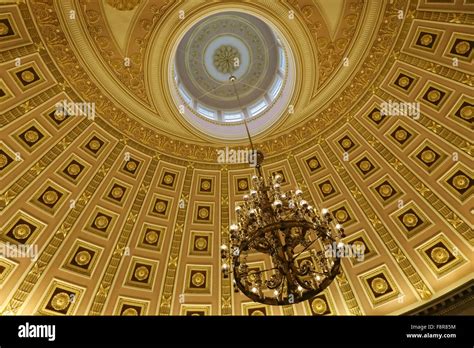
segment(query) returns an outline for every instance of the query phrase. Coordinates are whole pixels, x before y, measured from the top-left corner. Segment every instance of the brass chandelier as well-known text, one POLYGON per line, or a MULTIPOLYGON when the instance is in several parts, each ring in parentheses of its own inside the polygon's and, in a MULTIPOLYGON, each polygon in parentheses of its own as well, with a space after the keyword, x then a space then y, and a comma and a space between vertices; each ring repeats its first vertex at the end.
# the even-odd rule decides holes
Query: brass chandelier
MULTIPOLYGON (((289 305, 313 298, 324 289, 328 287, 340 271, 340 254, 336 250, 344 246, 340 241, 344 236, 342 225, 337 224, 332 228, 332 217, 327 209, 322 209, 320 213, 303 198, 303 192, 300 188, 283 193, 281 186, 283 177, 279 174, 274 175, 265 180, 261 168, 264 157, 262 152, 256 151, 257 159, 250 192, 243 196, 243 204, 235 207, 236 222, 229 227, 229 239, 221 245, 222 268, 223 276, 226 278, 233 274, 234 291, 239 291, 255 302, 271 305, 289 305), (255 260, 255 253, 265 254, 270 268, 262 269, 249 266, 249 258, 255 260)), ((255 152, 245 116, 244 123, 252 150, 255 152)), ((240 102, 235 84, 236 76, 231 76, 230 81, 233 85, 236 98, 240 102)))

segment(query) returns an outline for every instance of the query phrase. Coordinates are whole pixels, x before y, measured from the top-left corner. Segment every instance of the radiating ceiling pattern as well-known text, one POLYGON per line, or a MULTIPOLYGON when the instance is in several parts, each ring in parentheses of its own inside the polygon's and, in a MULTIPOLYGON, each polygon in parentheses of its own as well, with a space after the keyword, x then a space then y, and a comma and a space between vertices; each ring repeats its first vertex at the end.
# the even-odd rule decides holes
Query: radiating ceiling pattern
MULTIPOLYGON (((332 12, 318 2, 302 0, 237 2, 177 1, 64 1, 34 1, 1 4, 0 25, 0 180, 0 247, 32 245, 37 249, 37 258, 0 256, 0 312, 4 314, 229 315, 342 315, 400 314, 419 307, 472 279, 473 221, 472 67, 474 40, 474 4, 469 1, 344 1, 332 12), (169 90, 173 47, 185 29, 208 12, 230 10, 251 12, 269 22, 284 36, 295 58, 296 77, 290 109, 276 123, 256 137, 256 145, 266 154, 264 173, 282 173, 284 190, 300 186, 313 206, 331 208, 336 220, 345 225, 347 245, 366 245, 364 260, 343 258, 343 273, 316 299, 292 306, 274 307, 253 303, 233 290, 231 279, 220 275, 220 244, 228 238, 228 225, 234 221, 234 207, 248 190, 252 170, 245 165, 217 164, 217 150, 229 145, 244 149, 246 142, 211 138, 183 121, 169 90), (382 105, 389 102, 419 102, 421 112, 418 118, 384 115, 382 105), (96 117, 72 116, 58 111, 56 104, 66 101, 94 107, 96 117), (121 34, 113 28, 124 21, 121 34)), ((256 270, 270 267, 252 254, 248 260, 256 270)))

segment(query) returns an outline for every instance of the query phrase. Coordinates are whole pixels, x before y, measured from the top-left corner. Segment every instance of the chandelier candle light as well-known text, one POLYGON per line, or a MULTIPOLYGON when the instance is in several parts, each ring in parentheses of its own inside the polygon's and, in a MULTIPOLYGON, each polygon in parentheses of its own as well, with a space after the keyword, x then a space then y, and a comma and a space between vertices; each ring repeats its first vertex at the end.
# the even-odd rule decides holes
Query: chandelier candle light
MULTIPOLYGON (((340 252, 326 252, 335 245, 339 248, 344 248, 344 244, 339 240, 344 237, 343 228, 339 223, 332 227, 332 218, 327 208, 319 212, 303 198, 303 191, 299 189, 283 192, 281 188, 283 177, 279 174, 273 175, 266 182, 263 177, 261 167, 264 158, 262 151, 257 151, 257 164, 255 168, 256 173, 252 177, 252 188, 249 193, 243 196, 243 204, 235 207, 236 222, 229 227, 229 236, 221 246, 222 270, 225 279, 233 273, 234 291, 240 291, 255 302, 271 305, 286 305, 296 303, 313 298, 328 286, 340 272, 340 252), (250 268, 247 264, 249 253, 261 253, 269 256, 272 265, 267 269, 250 268)), ((231 76, 229 80, 233 85, 237 100, 240 102, 235 83, 237 77, 231 76)), ((244 123, 252 150, 254 150, 253 144, 245 117, 244 123)))

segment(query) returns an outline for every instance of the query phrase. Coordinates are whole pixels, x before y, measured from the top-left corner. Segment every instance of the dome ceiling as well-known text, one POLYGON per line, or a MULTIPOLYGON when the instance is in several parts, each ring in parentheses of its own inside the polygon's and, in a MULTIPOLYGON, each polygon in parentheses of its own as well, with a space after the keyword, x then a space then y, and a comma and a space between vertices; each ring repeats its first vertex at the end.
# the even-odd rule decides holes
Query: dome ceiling
MULTIPOLYGON (((472 278, 473 225, 472 90, 473 35, 467 28, 474 23, 472 5, 457 0, 453 2, 361 1, 312 1, 308 0, 231 2, 187 1, 67 0, 1 4, 0 25, 0 133, 0 209, 1 219, 0 244, 36 245, 37 259, 0 256, 0 313, 27 314, 249 314, 352 315, 405 313, 436 299, 472 278), (216 151, 225 147, 246 148, 245 131, 238 121, 233 128, 196 117, 195 123, 180 112, 175 76, 182 80, 175 54, 181 42, 185 52, 212 21, 219 19, 219 13, 231 16, 261 40, 279 40, 286 53, 289 92, 276 119, 254 116, 249 125, 257 147, 265 153, 264 174, 279 173, 284 175, 283 189, 303 188, 311 205, 330 208, 337 220, 345 225, 347 243, 366 245, 364 261, 342 259, 343 274, 314 301, 280 308, 255 304, 232 290, 231 280, 220 275, 219 246, 233 220, 234 207, 248 191, 252 170, 243 164, 218 164, 216 151), (387 102, 419 102, 421 112, 418 118, 384 115, 383 106, 387 102), (65 115, 57 110, 57 104, 73 101, 96 113, 94 118, 65 115), (226 138, 212 132, 222 126, 237 130, 226 138)), ((255 63, 245 66, 245 57, 256 55, 241 34, 223 44, 211 29, 199 50, 205 58, 183 68, 199 67, 186 89, 203 98, 200 76, 215 83, 231 69, 229 58, 241 57, 241 79, 251 78, 255 63)), ((275 77, 276 56, 263 51, 262 74, 256 81, 264 86, 275 77)), ((232 107, 224 87, 215 98, 200 101, 209 108, 232 107)), ((250 105, 262 95, 241 85, 242 98, 250 105)), ((253 267, 266 267, 265 260, 254 259, 253 267)))

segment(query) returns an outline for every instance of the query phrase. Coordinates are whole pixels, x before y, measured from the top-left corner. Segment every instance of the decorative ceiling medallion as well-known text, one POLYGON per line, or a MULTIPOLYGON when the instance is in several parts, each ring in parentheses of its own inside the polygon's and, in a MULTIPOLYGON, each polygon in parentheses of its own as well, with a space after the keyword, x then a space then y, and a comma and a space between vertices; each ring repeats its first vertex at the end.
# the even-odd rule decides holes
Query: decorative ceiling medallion
POLYGON ((369 296, 369 298, 374 306, 377 306, 381 304, 385 303, 398 296, 399 292, 398 287, 394 281, 386 266, 380 266, 375 269, 368 272, 359 276, 359 278, 363 285, 366 292, 369 296))
POLYGON ((194 208, 194 215, 193 222, 199 224, 212 224, 213 220, 213 206, 212 204, 200 203, 196 202, 194 208))
POLYGON ((350 205, 346 199, 345 201, 344 201, 333 206, 329 207, 329 209, 332 213, 333 216, 337 222, 338 223, 342 225, 346 228, 352 225, 358 221, 350 205))
POLYGON ((364 180, 370 177, 376 172, 380 169, 380 166, 371 158, 367 152, 364 152, 363 154, 351 162, 353 165, 357 170, 356 172, 361 176, 364 180))
POLYGON ((402 122, 398 121, 385 133, 386 137, 402 149, 403 149, 411 143, 417 134, 402 122))
POLYGON ((194 305, 182 304, 181 307, 180 314, 186 316, 204 316, 211 315, 211 305, 202 305, 198 304, 194 305))
POLYGON ((474 117, 474 99, 465 95, 462 95, 451 112, 448 115, 449 118, 454 120, 460 124, 464 126, 472 128, 474 117))
POLYGON ((313 174, 323 168, 322 167, 322 166, 319 160, 318 161, 318 157, 313 155, 305 160, 306 165, 308 170, 313 174))
POLYGON ((411 202, 404 204, 402 208, 398 210, 391 214, 393 220, 403 233, 403 236, 408 240, 419 234, 419 233, 427 228, 433 224, 422 211, 415 203, 416 202, 411 201, 411 202))
POLYGON ((391 85, 393 86, 403 93, 408 94, 411 92, 416 85, 417 81, 421 78, 414 74, 403 69, 399 68, 395 74, 395 78, 391 85))
POLYGON ((118 218, 117 214, 102 207, 96 206, 90 216, 89 220, 84 228, 89 232, 90 232, 103 238, 107 238, 113 229, 118 218))
POLYGON ((172 201, 169 199, 162 196, 154 195, 154 197, 152 201, 150 212, 151 215, 166 219, 168 218, 171 209, 170 208, 172 205, 172 201))
POLYGON ((130 176, 135 178, 137 175, 142 162, 136 158, 132 155, 132 156, 126 158, 123 165, 120 170, 130 176))
POLYGON ((416 163, 428 173, 432 173, 448 156, 436 146, 428 141, 424 141, 418 148, 414 150, 410 156, 416 163))
POLYGON ((452 169, 447 172, 439 181, 445 188, 461 202, 465 201, 472 196, 474 189, 474 185, 473 172, 464 165, 459 162, 454 165, 452 169))
POLYGON ((472 62, 474 49, 474 36, 465 34, 453 33, 453 34, 446 48, 446 55, 450 57, 455 57, 461 61, 468 62, 472 62))
POLYGON ((85 276, 90 277, 98 260, 103 249, 93 244, 80 240, 76 240, 73 245, 66 260, 62 267, 66 269, 85 276))
POLYGON ((66 190, 50 180, 46 180, 48 181, 35 193, 30 201, 32 204, 49 213, 50 214, 55 215, 70 193, 66 190))
POLYGON ((241 56, 238 50, 234 47, 230 45, 223 45, 215 50, 213 57, 213 63, 217 70, 223 74, 230 74, 234 72, 239 67, 240 63, 241 56))
POLYGON ((272 307, 253 302, 243 302, 241 305, 241 311, 242 315, 255 316, 267 316, 272 314, 271 312, 271 308, 272 307))
POLYGON ((25 126, 21 127, 20 130, 11 135, 21 146, 29 152, 33 152, 39 147, 47 141, 50 137, 49 133, 35 120, 25 126))
POLYGON ((212 233, 208 232, 203 232, 191 231, 191 237, 189 243, 188 255, 193 256, 212 256, 212 233))
POLYGON ((50 285, 38 309, 38 313, 45 315, 73 315, 80 302, 84 292, 84 288, 58 280, 53 280, 50 285))
POLYGON ((170 190, 175 190, 176 184, 178 180, 178 173, 174 171, 169 170, 165 168, 162 171, 159 183, 159 187, 161 187, 170 190))
POLYGON ((115 315, 126 316, 138 316, 147 315, 148 308, 149 304, 149 301, 147 301, 131 298, 119 296, 114 312, 115 315))
POLYGON ((466 258, 461 252, 458 247, 453 244, 444 233, 439 233, 429 240, 416 247, 417 251, 433 273, 439 278, 451 272, 466 262, 466 258))
POLYGON ((136 257, 132 257, 129 268, 128 273, 124 285, 129 286, 136 287, 148 290, 153 290, 155 276, 158 265, 159 262, 148 259, 136 257))
POLYGON ((211 282, 212 266, 204 266, 186 265, 185 286, 185 293, 202 293, 211 294, 211 282))
POLYGON ((198 183, 197 193, 200 194, 210 195, 214 194, 214 187, 215 177, 204 176, 198 175, 198 183))
POLYGON ((3 225, 0 234, 0 240, 10 243, 18 245, 26 245, 24 244, 32 245, 35 240, 43 229, 44 229, 45 225, 31 216, 24 212, 18 211, 4 227, 3 225))
POLYGON ((57 174, 71 182, 77 184, 84 176, 87 170, 89 170, 91 166, 78 156, 75 154, 73 154, 64 162, 57 171, 57 174))
POLYGON ((447 88, 429 81, 422 90, 416 99, 429 107, 437 111, 439 111, 446 103, 452 92, 447 88))
POLYGON ((431 27, 418 26, 416 32, 414 36, 414 40, 411 45, 413 48, 434 54, 438 47, 441 41, 444 32, 440 30, 437 30, 431 27))
POLYGON ((369 112, 368 117, 372 122, 370 123, 372 123, 378 128, 383 124, 387 117, 387 115, 381 113, 381 111, 379 107, 374 107, 370 113, 369 112))
POLYGON ((106 200, 115 204, 119 206, 123 206, 126 200, 129 193, 133 188, 129 185, 128 185, 123 182, 116 179, 112 179, 112 183, 110 184, 103 197, 106 200))
POLYGON ((137 247, 156 251, 161 252, 161 250, 165 236, 166 230, 166 226, 161 226, 145 223, 143 227, 139 238, 137 242, 137 247))
POLYGON ((363 251, 363 253, 354 256, 349 258, 350 261, 353 266, 359 265, 364 262, 374 257, 378 254, 376 250, 371 241, 364 230, 351 234, 344 239, 344 243, 351 246, 356 250, 363 251))
POLYGON ((83 149, 89 154, 93 156, 95 158, 97 158, 106 146, 105 147, 106 143, 102 138, 102 137, 95 132, 93 132, 93 135, 88 138, 88 140, 80 147, 83 149))

